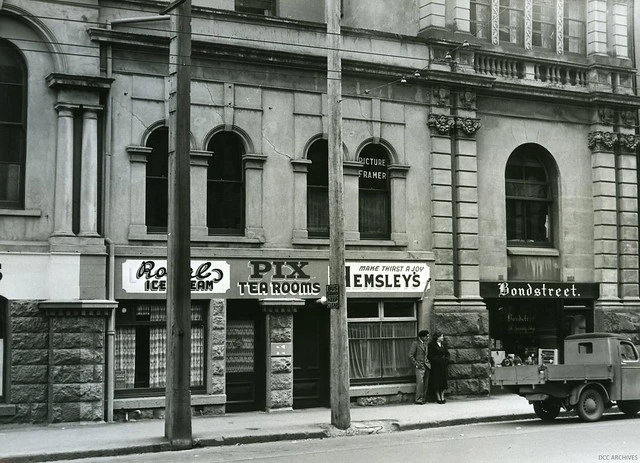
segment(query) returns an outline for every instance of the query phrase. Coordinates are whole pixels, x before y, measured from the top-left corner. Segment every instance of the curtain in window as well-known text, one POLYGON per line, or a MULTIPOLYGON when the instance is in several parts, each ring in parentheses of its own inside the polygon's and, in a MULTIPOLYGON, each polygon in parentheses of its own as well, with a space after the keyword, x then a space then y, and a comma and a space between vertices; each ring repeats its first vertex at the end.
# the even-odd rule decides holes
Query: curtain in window
POLYGON ((204 326, 192 327, 191 334, 191 367, 190 382, 191 386, 200 386, 204 384, 203 380, 204 348, 204 326))
POLYGON ((116 384, 116 388, 133 388, 135 381, 135 356, 136 336, 134 327, 124 327, 116 329, 115 338, 115 366, 117 382, 122 380, 122 384, 116 384))
POLYGON ((408 357, 408 353, 414 338, 415 338, 416 326, 415 322, 387 322, 382 324, 382 363, 383 367, 382 376, 387 377, 392 377, 409 376, 413 374, 413 367, 408 357))
POLYGON ((255 364, 254 355, 255 357, 254 340, 255 329, 253 320, 229 320, 227 324, 226 359, 226 369, 227 373, 240 373, 253 372, 255 364))
POLYGON ((349 347, 350 379, 375 378, 380 377, 381 367, 381 358, 379 344, 379 331, 380 327, 379 323, 348 323, 349 347))

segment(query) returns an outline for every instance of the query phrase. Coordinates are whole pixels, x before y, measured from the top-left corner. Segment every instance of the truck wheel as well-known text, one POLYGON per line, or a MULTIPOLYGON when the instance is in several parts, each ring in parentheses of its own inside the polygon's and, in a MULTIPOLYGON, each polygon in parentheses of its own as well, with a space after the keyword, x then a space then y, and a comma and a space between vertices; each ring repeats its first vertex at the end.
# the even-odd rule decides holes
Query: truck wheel
POLYGON ((537 401, 533 402, 534 411, 537 417, 544 421, 551 421, 555 419, 558 415, 560 411, 561 407, 560 403, 557 401, 548 399, 543 401, 537 401))
POLYGON ((629 416, 633 416, 637 414, 640 410, 640 401, 636 400, 634 401, 617 401, 617 405, 620 411, 622 411, 625 415, 629 416))
POLYGON ((586 389, 581 394, 578 402, 576 405, 577 412, 582 420, 591 422, 599 420, 601 418, 604 411, 604 401, 601 393, 594 389, 586 389))

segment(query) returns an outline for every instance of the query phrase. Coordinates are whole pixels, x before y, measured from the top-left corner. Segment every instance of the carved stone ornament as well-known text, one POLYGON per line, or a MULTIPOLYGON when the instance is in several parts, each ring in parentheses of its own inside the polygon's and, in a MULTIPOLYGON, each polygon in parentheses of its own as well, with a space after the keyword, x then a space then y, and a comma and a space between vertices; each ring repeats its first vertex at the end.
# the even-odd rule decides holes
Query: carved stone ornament
POLYGON ((452 116, 429 114, 428 121, 428 126, 433 127, 437 130, 440 135, 448 134, 452 130, 455 125, 455 118, 452 116))
POLYGON ((588 134, 588 145, 590 149, 594 149, 599 145, 604 147, 610 150, 613 149, 618 140, 617 134, 610 132, 595 131, 588 134))
POLYGON ((481 124, 479 119, 468 118, 458 117, 456 119, 456 127, 464 132, 467 136, 473 136, 481 128, 481 124))
POLYGON ((467 108, 472 108, 474 105, 476 100, 476 96, 473 92, 466 90, 464 91, 460 91, 458 94, 459 102, 460 106, 467 108))
POLYGON ((435 103, 439 106, 445 106, 449 103, 450 90, 445 87, 434 87, 433 90, 433 96, 435 103))
POLYGON ((635 150, 640 143, 640 136, 632 134, 619 134, 619 142, 621 146, 631 151, 635 151, 635 150))
POLYGON ((609 125, 613 124, 614 120, 614 113, 613 109, 607 107, 603 107, 598 109, 598 114, 601 122, 609 125))
POLYGON ((621 111, 620 115, 620 119, 623 125, 628 128, 632 128, 635 127, 636 123, 636 114, 634 111, 628 110, 626 111, 621 111))

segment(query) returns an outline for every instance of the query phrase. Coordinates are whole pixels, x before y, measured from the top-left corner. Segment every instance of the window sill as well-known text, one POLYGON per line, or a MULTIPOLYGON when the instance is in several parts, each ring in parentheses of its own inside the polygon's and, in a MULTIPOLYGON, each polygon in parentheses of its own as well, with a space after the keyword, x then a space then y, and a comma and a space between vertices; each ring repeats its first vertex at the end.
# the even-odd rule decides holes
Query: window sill
POLYGON ((4 404, 0 404, 0 416, 15 416, 16 414, 16 406, 14 405, 4 404))
MULTIPOLYGON (((193 233, 191 235, 191 242, 220 243, 232 243, 249 244, 262 245, 265 241, 263 237, 258 235, 254 237, 250 237, 233 235, 197 235, 193 233)), ((167 241, 167 234, 163 233, 152 234, 130 230, 127 240, 134 241, 165 242, 167 241)))
MULTIPOLYGON (((113 410, 119 410, 143 409, 158 408, 165 408, 165 396, 157 396, 155 397, 149 397, 127 398, 114 399, 113 410)), ((214 405, 222 405, 226 404, 226 394, 216 394, 212 395, 202 394, 191 395, 191 406, 214 405)))
POLYGON ((507 255, 524 256, 554 257, 559 257, 560 254, 558 250, 554 248, 533 247, 521 246, 507 246, 507 255))
POLYGON ((0 208, 0 216, 11 216, 34 217, 42 217, 42 211, 38 209, 6 209, 0 208))
MULTIPOLYGON (((408 245, 404 241, 384 240, 345 240, 345 246, 350 247, 405 247, 408 245)), ((291 244, 303 246, 329 246, 330 242, 329 238, 294 238, 291 244)))
POLYGON ((411 394, 415 392, 415 383, 392 383, 394 384, 371 385, 366 385, 350 386, 350 397, 356 398, 357 397, 377 396, 388 395, 395 395, 399 393, 407 394, 411 394))

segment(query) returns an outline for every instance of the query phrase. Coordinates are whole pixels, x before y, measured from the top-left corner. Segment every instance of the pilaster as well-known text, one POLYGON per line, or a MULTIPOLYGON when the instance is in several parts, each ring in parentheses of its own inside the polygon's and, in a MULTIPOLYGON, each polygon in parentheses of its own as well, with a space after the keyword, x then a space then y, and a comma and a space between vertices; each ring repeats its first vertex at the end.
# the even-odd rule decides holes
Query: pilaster
POLYGON ((293 169, 293 174, 294 178, 293 187, 294 216, 293 217, 294 223, 292 240, 304 240, 308 238, 307 221, 307 179, 308 167, 312 162, 308 159, 292 159, 291 162, 293 169))
POLYGON ((356 241, 360 239, 358 219, 359 221, 359 172, 362 168, 363 164, 357 161, 344 161, 343 165, 344 185, 343 189, 345 198, 349 198, 349 200, 344 202, 344 231, 345 241, 356 241))
MULTIPOLYGON (((209 151, 191 150, 190 155, 190 160, 191 182, 190 187, 192 192, 208 192, 208 173, 209 161, 214 153, 209 151)), ((198 194, 191 194, 191 238, 195 240, 208 236, 207 211, 207 205, 198 194)))
POLYGON ((73 164, 74 120, 74 111, 78 106, 63 104, 60 103, 55 106, 58 116, 56 155, 55 185, 54 198, 55 209, 54 214, 54 231, 52 236, 74 236, 72 229, 73 197, 73 164))
POLYGON ((99 237, 97 230, 98 192, 98 111, 102 108, 96 107, 95 108, 83 106, 82 121, 81 173, 80 186, 81 193, 80 204, 80 230, 79 235, 85 237, 99 237))

